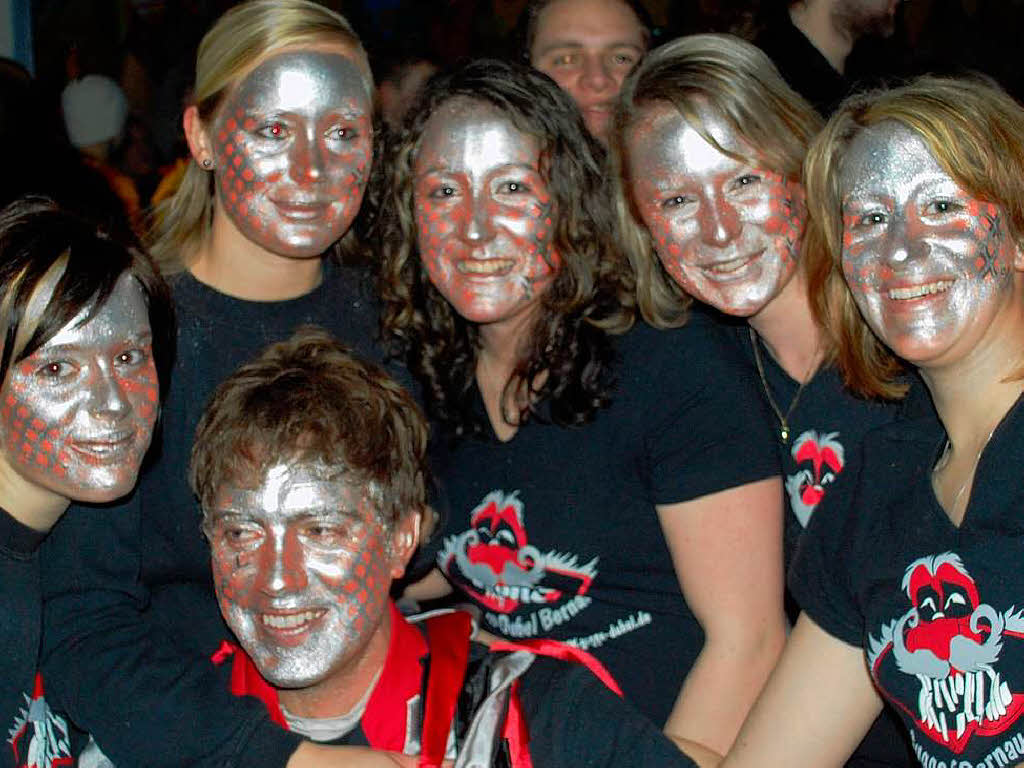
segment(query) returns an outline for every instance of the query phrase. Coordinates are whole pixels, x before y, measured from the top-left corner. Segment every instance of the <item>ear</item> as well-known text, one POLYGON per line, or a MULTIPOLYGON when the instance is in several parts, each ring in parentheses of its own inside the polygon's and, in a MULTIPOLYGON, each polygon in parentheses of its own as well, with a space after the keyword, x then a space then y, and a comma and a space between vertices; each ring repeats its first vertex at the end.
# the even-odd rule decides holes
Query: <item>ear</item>
POLYGON ((187 107, 183 115, 183 127, 190 152, 195 162, 204 170, 211 170, 214 165, 214 156, 210 142, 196 106, 192 105, 187 107))
POLYGON ((407 565, 418 545, 423 514, 423 510, 417 510, 411 513, 407 513, 398 523, 392 533, 391 552, 391 576, 395 579, 400 578, 404 573, 407 565))

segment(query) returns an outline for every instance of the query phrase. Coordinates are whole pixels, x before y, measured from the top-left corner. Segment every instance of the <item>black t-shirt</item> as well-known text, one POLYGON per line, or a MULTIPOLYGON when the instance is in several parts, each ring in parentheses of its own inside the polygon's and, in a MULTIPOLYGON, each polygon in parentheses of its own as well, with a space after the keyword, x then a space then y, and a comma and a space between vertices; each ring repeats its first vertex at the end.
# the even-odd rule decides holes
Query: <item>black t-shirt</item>
POLYGON ((176 358, 154 448, 134 493, 116 505, 72 508, 54 528, 41 549, 46 624, 43 669, 52 702, 95 737, 100 747, 116 765, 283 767, 299 739, 270 723, 262 709, 226 693, 205 662, 211 649, 228 633, 214 597, 208 544, 200 529, 201 510, 187 483, 186 470, 196 425, 214 388, 243 363, 255 358, 268 344, 288 338, 302 324, 320 324, 367 359, 379 359, 376 307, 362 271, 325 265, 323 282, 308 294, 288 301, 256 302, 229 297, 183 273, 172 280, 178 327, 176 358))
POLYGON ((603 661, 633 703, 657 724, 664 724, 703 642, 703 632, 683 597, 654 506, 685 501, 778 474, 778 463, 760 396, 721 327, 699 317, 685 327, 661 332, 642 325, 617 338, 617 385, 612 404, 582 428, 564 428, 533 421, 522 426, 510 441, 503 443, 491 435, 444 446, 434 469, 446 487, 451 512, 438 558, 439 566, 460 592, 480 608, 482 628, 507 638, 550 637, 575 644, 603 661))
POLYGON ((941 423, 934 417, 897 422, 872 433, 863 441, 864 452, 849 510, 828 504, 815 515, 793 567, 791 586, 806 613, 831 636, 864 649, 872 678, 884 698, 899 712, 910 734, 915 753, 924 766, 1012 766, 1024 760, 1024 577, 1020 566, 1024 553, 1024 481, 1024 398, 1004 418, 981 455, 962 525, 954 526, 934 496, 931 471, 942 452, 946 438, 941 423))
MULTIPOLYGON (((36 675, 42 620, 38 548, 45 535, 24 525, 0 508, 0 639, 0 767, 27 768, 31 754, 45 756, 45 760, 70 760, 71 738, 66 720, 52 711, 46 699, 41 677, 36 675)), ((40 765, 52 765, 43 760, 40 765)))
POLYGON ((780 4, 778 12, 771 15, 754 42, 771 59, 787 84, 827 118, 850 91, 851 83, 838 72, 806 36, 791 22, 786 4, 780 4))

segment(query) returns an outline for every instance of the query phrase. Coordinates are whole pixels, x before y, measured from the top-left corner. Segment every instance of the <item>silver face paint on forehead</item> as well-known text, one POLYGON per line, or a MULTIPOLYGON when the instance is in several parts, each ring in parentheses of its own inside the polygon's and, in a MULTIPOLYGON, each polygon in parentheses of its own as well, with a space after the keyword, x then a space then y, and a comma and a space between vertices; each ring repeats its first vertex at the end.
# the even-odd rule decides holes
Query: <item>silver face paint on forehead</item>
POLYGON ((369 172, 372 149, 372 103, 365 78, 351 54, 321 50, 293 50, 273 55, 250 72, 219 109, 212 136, 220 204, 242 234, 273 253, 294 257, 319 256, 347 231, 359 208, 369 172))
POLYGON ((754 315, 779 294, 794 272, 802 229, 802 188, 752 161, 729 156, 724 149, 742 158, 753 158, 754 152, 728 121, 712 109, 701 105, 696 111, 701 130, 694 126, 671 104, 660 102, 642 107, 626 134, 631 193, 641 218, 650 232, 658 256, 670 276, 692 296, 727 313, 742 316, 754 315), (702 131, 718 142, 718 148, 706 139, 702 131))
POLYGON ((949 350, 973 346, 982 336, 1008 294, 1014 248, 997 205, 974 198, 944 170, 919 134, 892 120, 861 130, 852 140, 843 158, 840 176, 844 222, 842 266, 852 294, 870 327, 896 354, 924 367, 949 350))
POLYGON ((152 355, 148 311, 142 288, 127 272, 121 276, 105 304, 90 315, 90 307, 80 313, 32 355, 13 364, 4 383, 0 408, 0 428, 4 461, 30 482, 73 500, 104 502, 114 500, 130 492, 151 437, 158 410, 158 383, 152 355))
POLYGON ((386 607, 390 576, 390 531, 371 496, 376 494, 360 484, 345 481, 346 473, 316 462, 295 462, 270 466, 256 489, 228 488, 220 492, 216 509, 210 511, 212 558, 216 590, 224 617, 265 678, 280 688, 296 688, 310 686, 346 669, 378 629, 386 607))
POLYGON ((535 307, 557 270, 558 258, 551 246, 554 234, 552 201, 548 186, 539 168, 540 141, 517 128, 509 118, 491 104, 458 97, 442 104, 426 122, 414 166, 414 200, 420 256, 431 282, 464 318, 476 323, 491 323, 507 320, 535 307))

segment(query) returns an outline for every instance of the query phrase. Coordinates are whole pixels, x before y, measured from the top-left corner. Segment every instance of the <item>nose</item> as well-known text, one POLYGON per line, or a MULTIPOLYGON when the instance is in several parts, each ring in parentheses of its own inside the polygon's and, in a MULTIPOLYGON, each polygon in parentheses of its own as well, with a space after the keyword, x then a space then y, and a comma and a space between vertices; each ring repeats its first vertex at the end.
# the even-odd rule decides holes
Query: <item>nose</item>
POLYGON ((592 91, 599 92, 611 89, 614 85, 615 81, 610 72, 603 56, 594 54, 584 56, 582 71, 580 78, 581 85, 592 91))
POLYGON ((131 404, 124 392, 118 378, 110 368, 101 365, 91 383, 89 409, 94 416, 111 421, 118 421, 132 411, 131 404))
POLYGON ((463 234, 464 239, 473 244, 480 244, 488 242, 493 239, 495 234, 492 219, 492 213, 487 200, 480 194, 474 194, 467 203, 469 209, 465 215, 465 224, 463 234))
POLYGON ((930 247, 926 241, 920 227, 903 215, 897 215, 892 225, 886 234, 883 257, 891 264, 901 264, 911 259, 919 259, 927 257, 930 252, 930 247))
POLYGON ((316 135, 300 135, 295 138, 290 158, 290 175, 293 181, 299 184, 306 184, 318 182, 323 174, 325 161, 324 148, 316 135))
POLYGON ((296 533, 287 531, 271 533, 269 545, 265 548, 264 561, 260 564, 264 579, 264 591, 270 594, 286 593, 303 589, 307 582, 301 551, 301 547, 296 533))
POLYGON ((712 196, 702 202, 698 215, 702 241, 708 245, 724 246, 736 238, 740 233, 741 228, 738 214, 733 206, 727 202, 712 196))

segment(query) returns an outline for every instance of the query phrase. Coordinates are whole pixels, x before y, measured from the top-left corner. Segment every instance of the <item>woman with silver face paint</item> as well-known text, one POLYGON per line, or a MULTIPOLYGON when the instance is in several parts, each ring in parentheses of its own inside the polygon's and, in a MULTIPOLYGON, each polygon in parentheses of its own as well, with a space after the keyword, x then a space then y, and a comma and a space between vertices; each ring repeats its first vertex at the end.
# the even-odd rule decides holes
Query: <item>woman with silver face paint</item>
POLYGON ((1024 360, 1024 109, 988 81, 923 78, 902 88, 862 95, 848 101, 833 117, 808 154, 806 180, 813 227, 819 228, 830 256, 814 266, 825 300, 829 332, 842 340, 838 361, 848 382, 867 393, 896 396, 904 387, 897 375, 905 365, 918 371, 930 393, 938 415, 894 423, 866 437, 849 514, 828 508, 812 521, 795 562, 791 584, 803 609, 781 661, 745 725, 725 765, 838 765, 886 700, 899 712, 921 765, 971 766, 1019 763, 1024 756, 1024 621, 1019 607, 1024 602, 1021 458, 1024 453, 1024 360))
MULTIPOLYGON (((774 441, 783 467, 786 506, 784 556, 787 568, 811 519, 825 499, 843 494, 857 473, 850 463, 864 434, 899 417, 907 408, 903 402, 859 395, 846 388, 836 362, 837 346, 817 315, 808 269, 817 262, 807 254, 823 247, 819 240, 804 238, 806 210, 800 176, 806 149, 822 124, 815 110, 788 87, 764 53, 737 37, 707 34, 680 38, 653 51, 624 85, 612 153, 619 229, 637 278, 637 302, 646 320, 656 327, 670 328, 685 324, 693 300, 714 309, 748 364, 746 374, 756 383, 777 424, 774 441)), ((848 765, 911 765, 897 717, 891 711, 879 719, 848 765)), ((787 593, 788 616, 794 623, 800 608, 787 593)))
MULTIPOLYGON (((207 397, 237 366, 306 323, 319 324, 369 358, 383 357, 374 344, 377 320, 373 305, 361 288, 362 273, 340 266, 338 256, 360 249, 354 225, 372 162, 372 80, 363 46, 343 17, 310 0, 254 0, 236 5, 215 23, 199 46, 193 103, 185 110, 183 126, 194 160, 176 193, 157 209, 151 250, 171 283, 178 319, 178 347, 163 418, 159 454, 128 501, 57 531, 52 546, 64 566, 47 572, 47 671, 72 718, 91 732, 100 748, 116 765, 189 766, 240 764, 248 766, 359 765, 353 753, 313 745, 271 723, 260 708, 232 695, 208 659, 226 633, 212 588, 208 547, 197 534, 201 512, 186 482, 185 470, 195 427, 207 397), (87 554, 77 552, 81 541, 91 542, 87 554)), ((368 755, 366 764, 394 765, 391 758, 368 755)))
MULTIPOLYGON (((605 181, 583 125, 562 92, 538 72, 498 62, 476 62, 430 84, 395 153, 383 256, 384 324, 404 346, 411 369, 420 376, 439 435, 436 467, 452 509, 438 570, 481 611, 483 629, 509 639, 552 637, 589 650, 611 670, 629 700, 670 735, 723 751, 775 660, 785 634, 781 600, 781 497, 776 458, 756 392, 718 330, 702 323, 668 333, 633 324, 628 268, 615 249, 605 181)), ((437 573, 414 594, 447 587, 437 573)))
POLYGON ((0 765, 24 765, 17 756, 31 756, 36 765, 71 758, 68 723, 48 705, 37 669, 42 613, 40 586, 40 544, 73 501, 107 504, 131 492, 150 441, 159 410, 158 371, 167 372, 173 343, 173 315, 167 290, 151 261, 138 249, 120 244, 95 228, 41 199, 25 199, 0 212, 0 339, 0 585, 0 629, 5 640, 0 659, 0 719, 10 737, 0 765))

